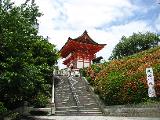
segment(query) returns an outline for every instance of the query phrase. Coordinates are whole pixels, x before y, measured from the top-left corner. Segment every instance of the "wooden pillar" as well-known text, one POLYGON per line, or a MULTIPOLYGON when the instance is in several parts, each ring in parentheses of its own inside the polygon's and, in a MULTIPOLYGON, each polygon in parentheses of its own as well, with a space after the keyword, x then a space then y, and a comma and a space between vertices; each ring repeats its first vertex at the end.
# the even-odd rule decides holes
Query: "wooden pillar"
POLYGON ((83 69, 84 67, 84 53, 83 55, 83 69))

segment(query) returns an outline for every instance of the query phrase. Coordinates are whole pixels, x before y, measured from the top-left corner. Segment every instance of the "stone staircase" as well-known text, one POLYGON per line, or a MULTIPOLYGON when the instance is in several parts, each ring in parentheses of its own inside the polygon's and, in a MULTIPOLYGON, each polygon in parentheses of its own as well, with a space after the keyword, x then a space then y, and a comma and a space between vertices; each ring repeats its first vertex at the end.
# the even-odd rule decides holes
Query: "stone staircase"
POLYGON ((82 80, 78 77, 69 77, 69 78, 65 76, 58 76, 58 79, 55 86, 55 104, 56 108, 55 115, 60 116, 93 116, 101 116, 102 114, 102 113, 95 99, 91 93, 88 89, 87 86, 83 80, 82 80))

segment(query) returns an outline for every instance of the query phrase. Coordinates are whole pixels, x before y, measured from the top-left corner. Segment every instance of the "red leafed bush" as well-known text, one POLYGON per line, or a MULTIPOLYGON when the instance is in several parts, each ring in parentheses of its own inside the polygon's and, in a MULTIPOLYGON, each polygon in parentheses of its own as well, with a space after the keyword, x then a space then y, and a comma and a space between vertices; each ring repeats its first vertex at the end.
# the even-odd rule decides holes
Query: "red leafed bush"
POLYGON ((86 69, 86 76, 92 84, 95 89, 95 90, 99 95, 105 102, 108 105, 118 104, 137 103, 142 102, 147 99, 148 99, 148 90, 146 74, 145 70, 149 67, 152 67, 154 72, 155 86, 156 93, 157 97, 160 97, 160 47, 157 47, 131 56, 118 60, 112 60, 112 61, 101 64, 91 66, 91 67, 86 69))

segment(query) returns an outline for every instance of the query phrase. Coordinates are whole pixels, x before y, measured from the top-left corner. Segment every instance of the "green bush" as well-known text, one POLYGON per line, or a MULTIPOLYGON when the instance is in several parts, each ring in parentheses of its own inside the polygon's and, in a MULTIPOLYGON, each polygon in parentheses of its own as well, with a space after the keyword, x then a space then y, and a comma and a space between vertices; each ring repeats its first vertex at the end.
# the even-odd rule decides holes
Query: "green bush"
POLYGON ((86 77, 86 68, 82 69, 81 67, 80 72, 81 76, 86 77))
POLYGON ((101 68, 100 64, 94 64, 91 66, 95 73, 99 73, 102 68, 101 68))
POLYGON ((120 104, 119 97, 120 97, 119 94, 120 89, 123 87, 124 78, 120 72, 116 71, 112 71, 112 73, 111 71, 106 79, 108 79, 105 84, 107 83, 106 88, 105 86, 105 90, 108 92, 105 94, 104 102, 105 100, 106 104, 120 104))
POLYGON ((1 101, 0 103, 0 116, 2 116, 7 112, 7 108, 5 108, 3 103, 1 101))
POLYGON ((17 112, 9 112, 7 116, 8 117, 12 120, 20 120, 21 119, 21 115, 17 112))
POLYGON ((34 101, 34 106, 37 107, 46 107, 46 106, 49 102, 49 97, 47 96, 43 93, 39 93, 36 97, 36 99, 34 101))
POLYGON ((87 81, 91 84, 93 84, 92 80, 90 76, 89 76, 85 78, 87 79, 87 81))

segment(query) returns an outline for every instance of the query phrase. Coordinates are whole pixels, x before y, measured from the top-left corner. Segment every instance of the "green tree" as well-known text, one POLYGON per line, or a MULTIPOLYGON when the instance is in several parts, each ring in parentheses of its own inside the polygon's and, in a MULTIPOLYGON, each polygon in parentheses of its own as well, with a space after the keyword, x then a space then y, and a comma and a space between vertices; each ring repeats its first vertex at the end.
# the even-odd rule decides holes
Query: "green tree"
POLYGON ((41 101, 36 97, 42 96, 46 96, 42 98, 50 97, 51 92, 52 76, 52 72, 55 64, 56 64, 59 57, 58 52, 55 47, 55 46, 48 42, 48 40, 43 37, 38 35, 38 30, 36 26, 38 25, 37 18, 41 16, 41 13, 39 13, 38 8, 34 2, 31 4, 26 3, 19 6, 16 6, 8 0, 1 0, 0 3, 0 102, 4 103, 4 106, 10 109, 15 108, 25 101, 32 103, 35 101, 41 103, 41 101))
POLYGON ((125 56, 133 55, 134 54, 148 49, 151 48, 158 46, 158 42, 160 42, 160 39, 159 39, 157 34, 149 32, 143 33, 145 34, 138 32, 140 33, 133 33, 133 35, 128 37, 122 36, 121 40, 120 41, 115 47, 112 52, 112 54, 109 59, 111 60, 113 59, 117 59, 121 58, 125 56))

